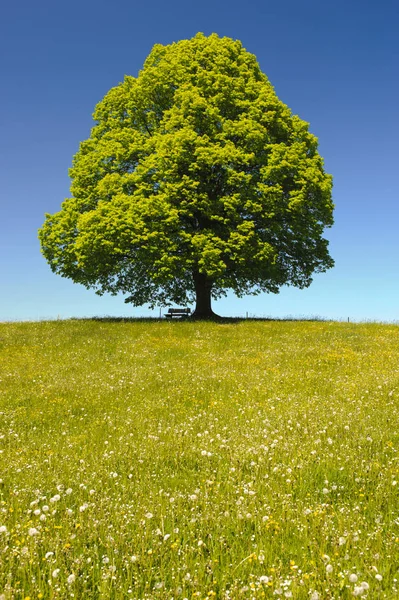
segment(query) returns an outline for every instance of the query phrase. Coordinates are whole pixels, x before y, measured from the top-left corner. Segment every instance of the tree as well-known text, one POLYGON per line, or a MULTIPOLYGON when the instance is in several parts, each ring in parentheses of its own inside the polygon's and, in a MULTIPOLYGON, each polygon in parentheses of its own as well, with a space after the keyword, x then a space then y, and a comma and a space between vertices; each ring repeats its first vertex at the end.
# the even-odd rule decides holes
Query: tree
POLYGON ((137 77, 126 76, 123 82, 109 91, 94 111, 95 125, 88 140, 82 142, 70 169, 72 197, 64 201, 59 213, 48 215, 39 233, 42 252, 53 271, 100 293, 128 293, 132 305, 183 304, 196 300, 195 317, 212 317, 211 298, 221 297, 230 288, 238 296, 263 292, 277 293, 282 285, 289 284, 302 288, 310 286, 312 273, 322 272, 334 265, 322 236, 324 228, 332 225, 332 177, 324 172, 322 159, 317 151, 317 138, 309 132, 308 125, 279 100, 253 55, 246 51, 238 40, 198 34, 194 38, 165 46, 155 45, 137 77))

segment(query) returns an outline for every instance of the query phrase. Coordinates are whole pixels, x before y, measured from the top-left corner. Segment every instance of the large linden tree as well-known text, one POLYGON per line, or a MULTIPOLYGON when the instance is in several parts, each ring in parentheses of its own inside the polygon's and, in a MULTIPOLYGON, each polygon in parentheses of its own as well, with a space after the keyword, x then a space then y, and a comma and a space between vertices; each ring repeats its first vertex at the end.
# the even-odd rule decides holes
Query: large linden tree
POLYGON ((167 46, 155 45, 137 77, 126 76, 123 82, 109 91, 94 111, 95 125, 88 140, 82 142, 71 167, 71 197, 65 200, 59 212, 47 216, 39 234, 42 252, 53 271, 100 293, 125 293, 134 306, 196 303, 194 317, 212 318, 211 300, 233 290, 236 295, 276 292, 286 283, 302 288, 311 284, 313 273, 322 272, 333 265, 322 231, 333 223, 332 178, 323 170, 323 161, 317 151, 317 138, 308 131, 308 124, 296 116, 279 100, 267 78, 261 71, 254 55, 246 51, 238 40, 199 35, 167 46))

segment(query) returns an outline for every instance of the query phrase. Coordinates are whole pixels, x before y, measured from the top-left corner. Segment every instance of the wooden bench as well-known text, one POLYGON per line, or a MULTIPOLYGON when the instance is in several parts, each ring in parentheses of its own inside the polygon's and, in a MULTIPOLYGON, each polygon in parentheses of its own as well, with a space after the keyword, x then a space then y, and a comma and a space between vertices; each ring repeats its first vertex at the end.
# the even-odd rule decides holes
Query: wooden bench
POLYGON ((167 313, 165 315, 166 318, 180 317, 181 318, 190 316, 191 312, 192 311, 188 308, 169 308, 167 313))

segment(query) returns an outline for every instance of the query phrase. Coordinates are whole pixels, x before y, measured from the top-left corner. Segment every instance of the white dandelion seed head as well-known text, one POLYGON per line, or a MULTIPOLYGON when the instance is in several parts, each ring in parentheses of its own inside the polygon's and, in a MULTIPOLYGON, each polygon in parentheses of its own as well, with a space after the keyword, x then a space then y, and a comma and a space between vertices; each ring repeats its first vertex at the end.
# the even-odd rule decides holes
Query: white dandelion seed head
POLYGON ((39 533, 39 531, 35 528, 33 527, 28 530, 28 535, 32 537, 38 535, 39 533))
POLYGON ((353 590, 353 595, 355 596, 359 596, 363 595, 365 591, 362 586, 355 586, 353 590))
POLYGON ((261 584, 267 584, 269 581, 269 577, 265 575, 261 575, 263 576, 260 576, 259 580, 261 584))
POLYGON ((3 526, 0 526, 0 534, 6 533, 7 531, 7 527, 5 525, 1 525, 3 526))
POLYGON ((67 583, 70 585, 73 584, 76 578, 75 573, 74 575, 73 573, 69 575, 67 579, 67 583))
POLYGON ((147 512, 145 515, 146 518, 149 519, 153 518, 154 515, 150 512, 147 512))
POLYGON ((57 578, 60 572, 60 569, 58 568, 54 570, 53 569, 52 576, 53 578, 57 578))
POLYGON ((53 503, 58 502, 60 500, 60 496, 61 495, 58 494, 54 495, 51 499, 50 497, 50 502, 53 503))
POLYGON ((44 512, 48 512, 49 510, 49 506, 45 505, 43 506, 42 507, 42 511, 44 512))
POLYGON ((369 590, 369 584, 366 582, 361 582, 360 585, 365 591, 369 590))
POLYGON ((45 558, 48 559, 52 557, 53 555, 54 557, 54 552, 50 551, 45 554, 45 558))
POLYGON ((310 599, 311 600, 320 600, 320 596, 318 592, 316 591, 314 591, 311 596, 310 599))
POLYGON ((330 564, 329 563, 326 567, 326 572, 328 573, 332 573, 333 571, 333 566, 330 564))
POLYGON ((356 583, 358 580, 358 578, 356 574, 353 574, 349 575, 349 581, 352 583, 356 583))
POLYGON ((377 573, 375 576, 375 577, 378 581, 382 581, 383 578, 382 575, 377 573))
POLYGON ((68 495, 72 494, 72 490, 73 492, 72 488, 69 488, 64 492, 68 495))

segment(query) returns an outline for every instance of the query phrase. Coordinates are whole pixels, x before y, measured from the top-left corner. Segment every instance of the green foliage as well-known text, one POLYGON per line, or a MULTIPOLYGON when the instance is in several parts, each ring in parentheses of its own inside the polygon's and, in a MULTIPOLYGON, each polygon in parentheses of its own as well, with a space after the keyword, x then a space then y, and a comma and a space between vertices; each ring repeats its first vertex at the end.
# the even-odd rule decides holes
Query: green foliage
POLYGON ((72 197, 64 201, 60 212, 48 216, 39 233, 43 253, 53 271, 100 293, 130 293, 134 305, 191 301, 195 290, 193 275, 200 273, 208 280, 214 299, 231 289, 238 295, 263 292, 277 292, 282 285, 309 286, 313 272, 322 272, 334 265, 321 233, 332 224, 331 176, 324 172, 322 159, 317 151, 317 139, 308 130, 308 124, 295 115, 279 100, 267 78, 261 71, 255 57, 244 49, 238 40, 198 34, 193 38, 167 46, 155 45, 137 78, 126 76, 124 82, 109 91, 94 111, 95 124, 90 138, 81 144, 70 171, 72 197))

